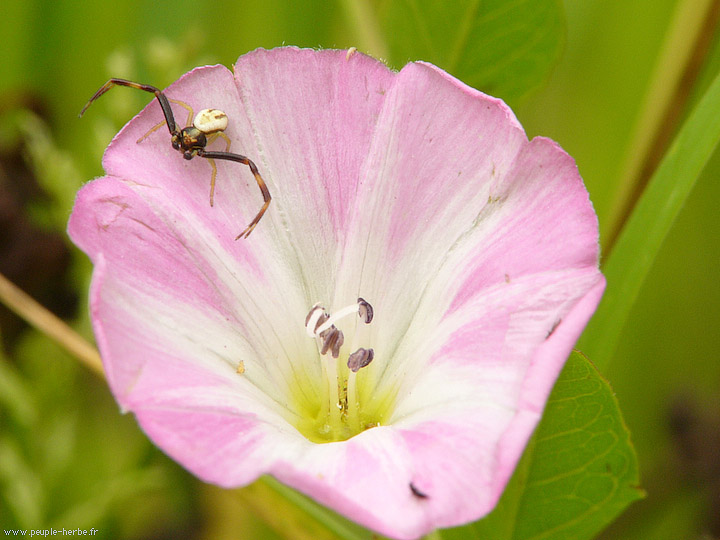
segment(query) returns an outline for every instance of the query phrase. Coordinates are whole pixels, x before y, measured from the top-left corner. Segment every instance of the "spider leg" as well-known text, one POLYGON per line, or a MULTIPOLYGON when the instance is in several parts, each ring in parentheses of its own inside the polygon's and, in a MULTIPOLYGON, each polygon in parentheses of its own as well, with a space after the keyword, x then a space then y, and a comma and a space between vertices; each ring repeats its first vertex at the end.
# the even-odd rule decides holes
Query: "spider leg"
MULTIPOLYGON (((217 168, 213 158, 206 157, 212 168, 211 182, 210 187, 210 206, 213 207, 214 205, 214 195, 217 172, 217 168)), ((226 143, 226 147, 225 152, 226 154, 229 150, 231 142, 229 138, 222 132, 217 132, 210 135, 207 140, 208 145, 212 142, 219 136, 223 138, 226 143)))
POLYGON ((153 86, 136 83, 125 79, 112 78, 105 83, 90 99, 80 112, 79 116, 82 116, 91 104, 114 86, 124 86, 141 90, 154 94, 160 104, 162 110, 170 133, 173 134, 177 131, 177 128, 171 107, 168 99, 161 90, 153 86))
POLYGON ((136 145, 140 143, 150 135, 166 124, 166 121, 162 121, 154 126, 136 141, 136 145))
POLYGON ((205 156, 205 155, 198 153, 207 159, 212 168, 211 180, 210 187, 210 206, 213 207, 214 205, 214 195, 215 187, 217 172, 217 167, 215 163, 214 159, 205 156))
POLYGON ((227 152, 222 152, 206 151, 202 149, 198 151, 198 155, 207 159, 218 159, 237 162, 247 165, 250 169, 255 178, 263 196, 264 203, 260 210, 255 217, 250 223, 235 239, 247 238, 257 225, 269 206, 272 198, 265 182, 259 172, 255 164, 251 160, 244 156, 227 152))
POLYGON ((168 98, 168 101, 179 105, 186 109, 188 112, 188 117, 186 122, 185 125, 188 126, 192 125, 192 122, 194 114, 192 107, 191 107, 186 103, 182 101, 174 99, 168 98))
MULTIPOLYGON (((185 108, 189 113, 187 122, 185 124, 189 126, 192 120, 193 116, 193 109, 189 105, 184 102, 170 98, 168 98, 168 101, 179 105, 185 108)), ((136 141, 137 145, 168 122, 165 120, 152 127, 152 128, 136 141)))
POLYGON ((230 150, 231 142, 229 138, 225 133, 221 132, 216 132, 214 135, 222 137, 225 140, 226 144, 225 152, 229 152, 230 150))

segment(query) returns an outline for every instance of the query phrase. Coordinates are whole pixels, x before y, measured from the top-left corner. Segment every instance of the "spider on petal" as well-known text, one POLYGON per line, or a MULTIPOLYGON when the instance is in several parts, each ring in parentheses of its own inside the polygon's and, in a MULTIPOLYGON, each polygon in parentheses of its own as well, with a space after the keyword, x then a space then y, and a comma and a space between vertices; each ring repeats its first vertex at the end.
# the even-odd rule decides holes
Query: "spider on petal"
POLYGON ((212 168, 210 195, 210 206, 214 206, 214 194, 217 169, 214 159, 232 161, 247 165, 255 178, 263 196, 264 204, 253 220, 235 239, 247 238, 262 218, 271 201, 271 195, 255 163, 245 156, 229 152, 230 140, 224 133, 228 123, 227 114, 217 109, 203 109, 195 117, 192 124, 193 112, 192 107, 181 101, 167 98, 163 92, 154 86, 142 84, 119 78, 111 78, 94 94, 79 113, 80 118, 92 103, 114 86, 123 86, 138 89, 154 94, 161 106, 165 120, 152 128, 136 142, 139 143, 164 124, 166 124, 170 133, 172 147, 181 153, 186 160, 199 156, 207 159, 212 168), (176 124, 170 102, 180 105, 188 110, 189 114, 186 127, 181 129, 176 124), (217 136, 223 137, 226 143, 226 151, 209 151, 204 148, 217 136))

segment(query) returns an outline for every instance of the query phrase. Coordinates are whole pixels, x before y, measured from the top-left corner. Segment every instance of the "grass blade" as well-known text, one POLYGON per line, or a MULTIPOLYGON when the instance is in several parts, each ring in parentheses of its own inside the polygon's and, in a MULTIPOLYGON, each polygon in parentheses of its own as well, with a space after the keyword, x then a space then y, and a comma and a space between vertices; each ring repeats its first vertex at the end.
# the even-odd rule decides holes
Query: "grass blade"
POLYGON ((602 372, 606 369, 615 351, 623 329, 643 283, 661 246, 684 203, 720 140, 720 76, 717 76, 686 121, 653 176, 625 226, 612 252, 602 268, 608 283, 604 298, 578 344, 578 348, 591 358, 602 372))

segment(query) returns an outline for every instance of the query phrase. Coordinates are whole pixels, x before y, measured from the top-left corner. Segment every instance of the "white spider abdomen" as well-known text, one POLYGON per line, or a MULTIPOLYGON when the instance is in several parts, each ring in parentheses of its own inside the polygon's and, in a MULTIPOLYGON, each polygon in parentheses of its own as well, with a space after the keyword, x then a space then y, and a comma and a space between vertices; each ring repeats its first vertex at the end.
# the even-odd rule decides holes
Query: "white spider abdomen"
POLYGON ((228 125, 228 117, 223 111, 216 109, 203 109, 195 117, 193 124, 195 128, 206 134, 210 134, 224 131, 228 125))

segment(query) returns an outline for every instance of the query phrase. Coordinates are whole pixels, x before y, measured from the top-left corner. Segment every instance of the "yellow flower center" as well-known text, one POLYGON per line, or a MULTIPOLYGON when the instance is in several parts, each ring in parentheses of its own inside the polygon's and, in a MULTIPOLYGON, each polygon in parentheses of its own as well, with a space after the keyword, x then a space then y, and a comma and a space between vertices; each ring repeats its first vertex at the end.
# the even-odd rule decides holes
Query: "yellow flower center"
POLYGON ((374 394, 367 367, 374 359, 374 350, 369 348, 355 347, 356 343, 363 336, 360 329, 353 333, 352 347, 343 347, 345 340, 344 333, 335 325, 338 321, 356 313, 364 324, 369 324, 373 317, 372 307, 360 297, 357 302, 340 310, 333 315, 328 314, 318 303, 309 312, 305 322, 307 335, 316 339, 322 370, 322 383, 319 387, 319 392, 310 397, 300 389, 291 397, 301 418, 295 426, 308 440, 317 443, 344 441, 366 430, 386 423, 393 408, 395 396, 390 394, 381 396, 374 394))

